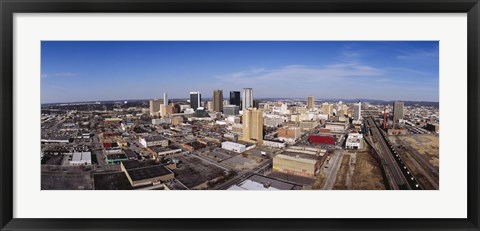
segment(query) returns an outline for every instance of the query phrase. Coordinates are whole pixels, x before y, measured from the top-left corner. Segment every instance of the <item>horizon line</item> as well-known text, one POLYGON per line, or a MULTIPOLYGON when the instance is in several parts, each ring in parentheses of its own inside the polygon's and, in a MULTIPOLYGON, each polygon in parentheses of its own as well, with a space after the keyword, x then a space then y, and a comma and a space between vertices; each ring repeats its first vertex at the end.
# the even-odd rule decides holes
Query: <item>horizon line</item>
MULTIPOLYGON (((356 98, 321 98, 315 99, 317 97, 313 96, 315 101, 325 101, 332 100, 341 101, 345 100, 349 101, 356 100, 363 100, 364 102, 373 101, 380 101, 389 102, 393 101, 414 102, 420 102, 439 103, 439 101, 421 100, 412 100, 390 99, 378 99, 356 98)), ((57 104, 80 103, 97 102, 120 101, 148 101, 152 99, 163 99, 163 97, 156 97, 158 98, 138 99, 132 99, 98 100, 89 100, 62 102, 47 102, 41 103, 41 105, 48 104, 57 104)), ((255 99, 300 99, 305 98, 305 102, 306 101, 308 96, 306 97, 259 97, 255 99)), ((189 98, 187 97, 185 98, 168 98, 171 100, 188 100, 189 98)), ((213 99, 213 97, 206 97, 203 99, 213 99)), ((230 98, 224 98, 224 100, 227 99, 227 100, 230 98)))

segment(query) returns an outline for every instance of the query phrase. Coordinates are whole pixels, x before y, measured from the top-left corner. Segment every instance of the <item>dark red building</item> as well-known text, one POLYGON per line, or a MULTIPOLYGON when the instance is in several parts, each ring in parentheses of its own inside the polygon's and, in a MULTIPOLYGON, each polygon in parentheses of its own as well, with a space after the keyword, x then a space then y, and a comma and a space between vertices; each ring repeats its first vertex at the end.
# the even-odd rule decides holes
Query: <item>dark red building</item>
POLYGON ((309 136, 309 141, 310 143, 325 144, 330 144, 334 145, 335 143, 335 138, 330 136, 319 136, 311 135, 313 136, 309 136))

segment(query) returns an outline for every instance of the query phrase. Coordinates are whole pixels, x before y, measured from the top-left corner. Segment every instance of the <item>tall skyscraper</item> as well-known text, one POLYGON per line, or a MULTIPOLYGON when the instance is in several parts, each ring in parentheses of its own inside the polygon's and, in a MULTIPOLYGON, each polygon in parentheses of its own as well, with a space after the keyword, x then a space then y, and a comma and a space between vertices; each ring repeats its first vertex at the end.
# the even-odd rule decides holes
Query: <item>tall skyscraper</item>
POLYGON ((245 88, 243 89, 242 106, 242 110, 246 110, 247 109, 253 107, 253 92, 252 88, 245 88))
POLYGON ((404 112, 404 102, 400 101, 395 101, 393 105, 393 117, 394 123, 400 121, 398 120, 403 120, 404 112))
POLYGON ((263 144, 263 123, 264 125, 263 116, 263 110, 254 108, 249 108, 251 109, 248 109, 243 112, 242 123, 242 134, 243 132, 242 139, 245 141, 255 141, 259 144, 263 144))
POLYGON ((197 110, 198 107, 201 107, 201 93, 199 92, 190 92, 190 104, 192 109, 197 110))
POLYGON ((309 109, 313 109, 314 107, 314 97, 312 96, 308 96, 307 99, 307 108, 309 109))
POLYGON ((209 101, 205 104, 207 104, 207 108, 206 106, 207 111, 213 111, 214 109, 213 105, 213 101, 209 101))
POLYGON ((259 109, 259 102, 261 101, 257 100, 253 100, 253 108, 255 108, 259 109))
POLYGON ((354 104, 354 116, 353 114, 354 120, 360 120, 361 116, 361 102, 356 103, 358 104, 354 104))
POLYGON ((322 104, 322 110, 324 114, 328 114, 330 116, 334 115, 333 114, 333 105, 327 103, 323 103, 325 104, 322 104))
POLYGON ((238 91, 230 91, 230 104, 233 105, 240 106, 240 100, 241 102, 240 96, 240 92, 238 91))
POLYGON ((163 95, 164 105, 167 106, 168 104, 168 96, 166 92, 164 92, 163 95))
POLYGON ((163 104, 163 99, 153 99, 149 101, 150 105, 150 114, 151 116, 158 115, 160 111, 160 105, 163 104))
POLYGON ((213 110, 216 112, 222 112, 223 110, 223 91, 219 89, 215 90, 214 89, 213 96, 213 110))

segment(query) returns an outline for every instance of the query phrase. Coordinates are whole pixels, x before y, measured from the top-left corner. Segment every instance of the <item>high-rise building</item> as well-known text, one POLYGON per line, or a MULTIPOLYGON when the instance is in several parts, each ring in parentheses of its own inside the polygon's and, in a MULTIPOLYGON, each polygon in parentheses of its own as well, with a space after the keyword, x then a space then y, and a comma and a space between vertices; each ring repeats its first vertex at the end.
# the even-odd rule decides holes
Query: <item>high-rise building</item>
POLYGON ((201 93, 199 92, 190 92, 190 102, 191 108, 195 110, 199 107, 201 107, 201 93))
POLYGON ((353 114, 354 120, 360 120, 361 116, 361 102, 356 103, 358 104, 354 104, 354 116, 353 114))
POLYGON ((235 105, 226 105, 228 106, 224 106, 223 110, 223 114, 227 115, 231 115, 234 116, 239 114, 239 106, 235 105))
POLYGON ((223 110, 223 91, 219 89, 215 90, 214 89, 213 96, 213 111, 218 112, 222 112, 223 110))
POLYGON ((150 114, 151 116, 158 115, 160 111, 160 105, 164 104, 163 103, 163 99, 153 99, 149 101, 150 105, 150 114))
POLYGON ((163 96, 164 104, 165 106, 168 105, 168 94, 165 92, 164 91, 163 96))
POLYGON ((170 105, 166 105, 162 104, 161 106, 160 104, 160 116, 165 117, 169 117, 172 113, 173 115, 173 107, 170 105))
POLYGON ((312 96, 308 96, 307 99, 307 108, 309 109, 313 109, 314 107, 314 97, 312 96))
POLYGON ((403 120, 404 112, 404 102, 400 101, 395 101, 393 107, 393 117, 394 123, 400 121, 398 120, 403 120))
POLYGON ((253 100, 253 108, 255 108, 259 109, 259 100, 253 100))
POLYGON ((238 91, 230 91, 230 104, 233 105, 240 106, 240 92, 238 91))
POLYGON ((225 106, 230 105, 230 104, 229 100, 224 100, 223 103, 224 108, 225 106))
POLYGON ((249 108, 253 107, 253 92, 252 88, 245 88, 243 89, 242 104, 242 110, 245 110, 249 108))
POLYGON ((206 106, 207 111, 213 111, 214 110, 213 101, 207 101, 207 108, 206 106))
POLYGON ((322 110, 324 114, 328 114, 330 116, 334 115, 333 114, 333 105, 327 103, 323 103, 325 104, 322 104, 322 110))
POLYGON ((259 144, 263 144, 263 110, 254 108, 249 108, 251 109, 248 109, 243 112, 242 123, 242 134, 243 132, 242 139, 245 141, 255 141, 259 144))

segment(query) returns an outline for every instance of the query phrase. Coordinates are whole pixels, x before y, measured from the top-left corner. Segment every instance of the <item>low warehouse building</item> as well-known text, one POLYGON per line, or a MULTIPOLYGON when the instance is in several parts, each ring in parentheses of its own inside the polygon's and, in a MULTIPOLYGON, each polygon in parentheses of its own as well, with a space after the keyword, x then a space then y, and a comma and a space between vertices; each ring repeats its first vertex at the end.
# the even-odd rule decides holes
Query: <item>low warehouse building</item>
POLYGON ((70 161, 70 165, 74 166, 83 165, 91 165, 92 163, 91 156, 91 152, 74 152, 72 155, 72 160, 70 161))
POLYGON ((300 176, 305 177, 314 178, 320 170, 321 165, 328 155, 326 155, 326 150, 310 148, 295 147, 297 148, 289 148, 285 151, 280 154, 276 155, 273 159, 273 171, 276 171, 288 174, 300 176))
POLYGON ((125 173, 132 187, 144 186, 149 185, 156 185, 174 178, 174 174, 171 170, 160 164, 151 161, 141 162, 134 160, 129 160, 127 161, 121 162, 121 168, 125 173))
POLYGON ((363 149, 363 135, 358 133, 349 133, 345 144, 345 148, 348 149, 363 149))
POLYGON ((152 146, 160 146, 164 147, 168 146, 168 141, 166 138, 156 135, 158 136, 153 136, 141 137, 139 138, 139 142, 146 148, 152 146))
POLYGON ((331 145, 335 144, 336 139, 334 137, 326 135, 312 135, 310 136, 309 137, 309 141, 310 143, 325 144, 331 144, 331 145))
POLYGON ((246 151, 246 145, 232 142, 227 141, 222 143, 222 149, 223 149, 236 152, 238 153, 242 153, 242 152, 246 151))

